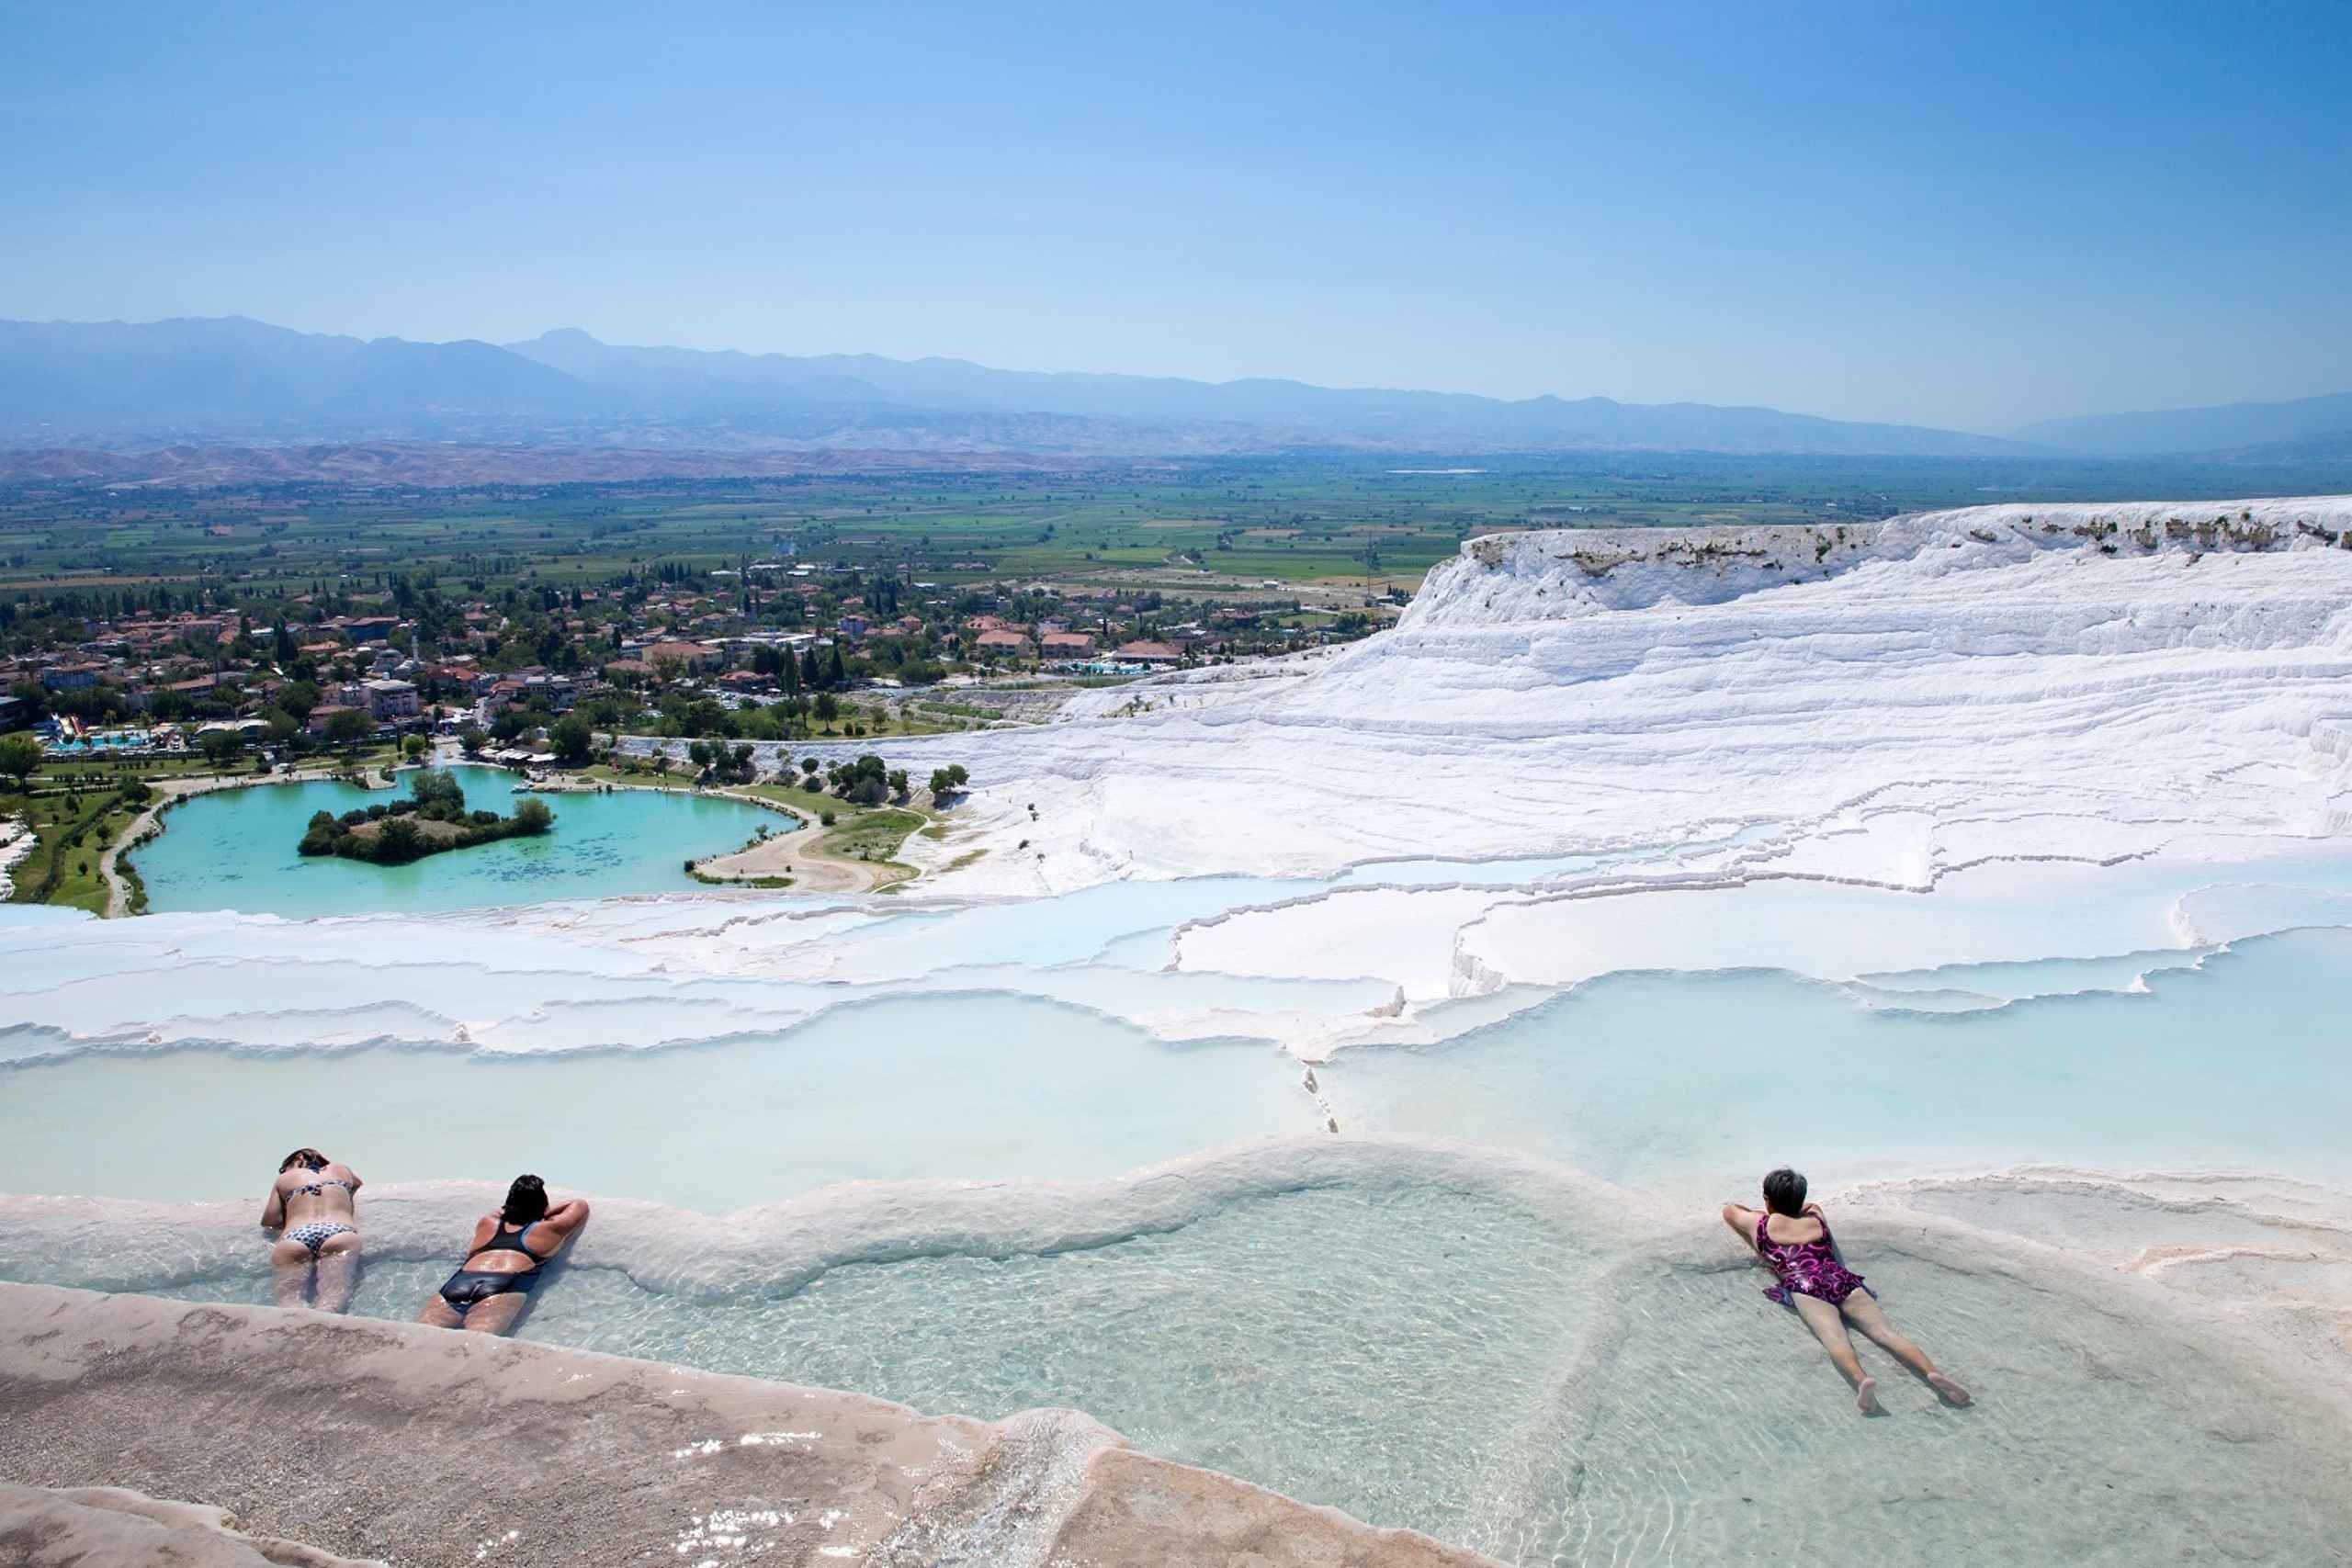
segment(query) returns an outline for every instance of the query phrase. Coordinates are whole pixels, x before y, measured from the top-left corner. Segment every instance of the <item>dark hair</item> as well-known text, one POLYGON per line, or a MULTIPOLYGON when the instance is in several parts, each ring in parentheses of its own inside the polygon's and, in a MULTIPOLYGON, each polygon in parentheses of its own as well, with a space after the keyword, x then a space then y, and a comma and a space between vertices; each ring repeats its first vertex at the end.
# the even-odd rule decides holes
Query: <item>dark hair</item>
POLYGON ((1784 1167, 1770 1171, 1763 1179, 1763 1193, 1769 1209, 1784 1216, 1796 1217, 1802 1213, 1807 1191, 1807 1180, 1802 1174, 1784 1167))
POLYGON ((524 1174, 515 1179, 503 1203, 503 1223, 520 1225, 531 1224, 544 1217, 549 1207, 543 1181, 537 1175, 524 1174))
POLYGON ((279 1169, 280 1175, 299 1162, 313 1173, 322 1168, 329 1163, 324 1156, 315 1149, 305 1146, 293 1151, 282 1161, 279 1169))

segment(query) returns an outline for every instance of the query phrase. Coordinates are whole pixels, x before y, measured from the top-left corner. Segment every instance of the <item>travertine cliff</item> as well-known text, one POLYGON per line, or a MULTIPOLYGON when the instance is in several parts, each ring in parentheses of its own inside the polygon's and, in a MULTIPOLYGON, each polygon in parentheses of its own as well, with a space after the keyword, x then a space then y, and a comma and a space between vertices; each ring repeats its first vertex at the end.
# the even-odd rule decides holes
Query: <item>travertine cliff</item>
POLYGON ((999 1423, 927 1416, 874 1399, 410 1325, 0 1284, 0 1542, 23 1546, 17 1561, 237 1567, 263 1561, 335 1568, 337 1552, 423 1568, 479 1563, 551 1568, 644 1562, 1071 1565, 1247 1563, 1270 1568, 1469 1568, 1484 1560, 1409 1532, 1378 1530, 1236 1481, 1133 1452, 1107 1429, 1074 1411, 1032 1411, 999 1423), (203 1516, 147 1505, 141 1513, 24 1490, 100 1484, 221 1508, 249 1537, 226 1535, 203 1516), (34 1555, 79 1541, 107 1556, 34 1555))

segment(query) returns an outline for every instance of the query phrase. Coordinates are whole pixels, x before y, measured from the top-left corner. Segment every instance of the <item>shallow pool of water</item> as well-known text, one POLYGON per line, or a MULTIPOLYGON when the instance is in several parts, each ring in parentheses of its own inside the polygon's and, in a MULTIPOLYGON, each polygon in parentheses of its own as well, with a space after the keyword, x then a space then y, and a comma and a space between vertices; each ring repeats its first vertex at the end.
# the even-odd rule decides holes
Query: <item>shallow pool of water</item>
MULTIPOLYGON (((525 1337, 833 1386, 981 1416, 1076 1404, 1155 1451, 1529 1563, 2325 1561, 2352 1529, 2344 1435, 2102 1278, 1882 1228, 1856 1257, 1900 1323, 1980 1389, 1977 1409, 1950 1412, 1871 1352, 1892 1415, 1863 1422, 1797 1322, 1764 1302, 1734 1242, 1702 1215, 1791 1159, 1827 1190, 1876 1176, 2040 1161, 2119 1168, 2248 1165, 2352 1184, 2338 999, 2352 987, 2352 931, 2304 930, 2193 952, 2148 944, 2186 928, 2211 942, 2277 918, 2278 896, 2229 892, 2180 928, 2172 882, 2094 958, 1998 956, 1826 983, 1772 969, 1615 974, 1539 1002, 1527 988, 1431 1003, 1415 1026, 1487 1020, 1443 1044, 1351 1047, 1317 1069, 1339 1136, 1292 1058, 1264 1043, 1165 1044, 1114 1019, 1184 1019, 1206 1034, 1250 1010, 1368 1020, 1392 988, 1337 962, 1326 979, 1161 971, 1178 922, 1295 896, 1294 883, 1203 879, 1104 888, 1050 902, 846 908, 801 900, 523 905, 485 916, 321 922, 0 920, 0 1056, 52 1056, 0 1069, 0 1190, 235 1201, 160 1239, 152 1215, 49 1203, 0 1249, 17 1277, 259 1303, 268 1291, 249 1210, 284 1147, 318 1142, 378 1184, 359 1311, 408 1318, 450 1266, 464 1224, 390 1185, 538 1168, 559 1190, 662 1201, 700 1215, 601 1202, 576 1262, 557 1269, 524 1322, 525 1337), (1336 1174, 1221 1183, 1215 1170, 1272 1151, 1336 1174), (1238 1151, 1095 1190, 1030 1184, 1099 1179, 1227 1144, 1238 1151), (701 1218, 800 1195, 778 1227, 701 1218), (1367 1134, 1446 1141, 1456 1165, 1367 1134), (1569 1166, 1633 1190, 1597 1194, 1569 1166), (865 1178, 922 1186, 810 1190, 865 1178)), ((2321 886, 2293 908, 2342 913, 2321 886)))
POLYGON ((2324 1411, 2293 1404, 2175 1329, 2114 1310, 2098 1287, 2055 1272, 2022 1279, 1959 1253, 1881 1242, 1858 1258, 1895 1324, 1973 1386, 1974 1405, 1952 1411, 1872 1345, 1859 1348, 1889 1414, 1869 1421, 1850 1415, 1843 1386, 1793 1314, 1761 1302, 1756 1272, 1731 1258, 1717 1266, 1632 1264, 1603 1281, 1609 1305, 1555 1409, 1555 1443, 1530 1445, 1528 1470, 1507 1486, 1512 1508, 1490 1521, 1476 1543, 1507 1561, 1532 1563, 2063 1563, 2319 1562, 2339 1556, 2352 1524, 2352 1473, 2341 1429, 2324 1411))
POLYGON ((1559 1160, 1645 1191, 1746 1201, 1759 1172, 1790 1162, 1843 1181, 1929 1168, 2061 1161, 2115 1168, 2256 1166, 2339 1185, 2352 1183, 2352 1100, 2339 999, 2352 990, 2352 931, 2315 929, 2248 941, 2194 969, 2158 969, 2143 991, 2095 990, 1952 1014, 1861 1005, 1848 989, 1771 971, 1611 976, 1442 1046, 1347 1051, 1319 1074, 1344 1128, 1474 1141, 1559 1160))
MULTIPOLYGON (((1395 1177, 1253 1194, 1210 1207, 1186 1224, 1045 1252, 971 1241, 928 1256, 843 1262, 801 1283, 666 1291, 611 1266, 560 1266, 535 1295, 521 1337, 878 1394, 927 1409, 993 1416, 1050 1404, 1082 1407, 1149 1452, 1227 1472, 1379 1524, 1412 1527, 1520 1563, 2321 1562, 2352 1529, 2352 1480, 2339 1436, 2271 1386, 2061 1268, 2024 1277, 1952 1247, 1868 1234, 1855 1255, 1896 1321, 1977 1390, 1973 1408, 1951 1410, 1866 1344, 1888 1414, 1865 1421, 1800 1322, 1760 1296, 1761 1277, 1720 1234, 1641 1232, 1593 1193, 1437 1180, 1402 1151, 1395 1177)), ((368 1264, 356 1310, 410 1318, 447 1270, 446 1260, 368 1264)), ((256 1267, 171 1286, 193 1300, 255 1300, 265 1285, 256 1267)))
MULTIPOLYGON (((575 1187, 708 1209, 766 1201, 844 1179, 1100 1177, 1237 1139, 1323 1124, 1296 1061, 1265 1043, 1166 1045, 1086 1006, 1166 989, 1168 1010, 1280 1004, 1362 1005, 1374 995, 1330 982, 1225 981, 1069 967, 1029 976, 1063 1001, 993 988, 1020 978, 984 968, 925 980, 925 993, 661 974, 570 976, 571 998, 507 1010, 515 976, 423 961, 383 971, 356 957, 279 975, 267 962, 205 963, 177 969, 180 1014, 153 1049, 119 1027, 102 1046, 22 1063, 0 1077, 0 1190, 191 1199, 243 1192, 257 1160, 304 1141, 328 1144, 379 1180, 500 1176, 519 1161, 575 1187), (130 1165, 95 1156, 87 1130, 103 1125, 145 1152, 130 1165), (458 1020, 471 1020, 481 1051, 452 1043, 458 1020), (540 1050, 587 1040, 607 1049, 540 1050)), ((2352 989, 2352 931, 2318 930, 2250 940, 2192 968, 2158 970, 2143 991, 2099 990, 1943 1014, 1775 972, 1612 976, 1435 1045, 1351 1047, 1317 1069, 1319 1089, 1345 1134, 1370 1133, 1459 1141, 1531 1154, 1687 1203, 1747 1195, 1761 1169, 1794 1160, 1827 1184, 1928 1170, 2058 1161, 2106 1167, 2251 1166, 2352 1185, 2352 1100, 2334 999, 2352 989)), ((9 1003, 22 1018, 99 1020, 94 980, 9 1003)), ((0 1055, 55 1051, 56 1028, 35 1021, 0 1031, 0 1055)))
MULTIPOLYGON (((404 866, 379 866, 330 857, 302 857, 297 848, 311 815, 323 809, 337 814, 397 798, 393 792, 319 781, 220 790, 187 800, 164 815, 164 834, 131 854, 154 911, 235 909, 292 918, 383 911, 432 911, 698 887, 682 863, 739 848, 764 825, 772 833, 791 829, 794 818, 731 799, 646 790, 543 795, 557 817, 550 833, 434 855, 404 866)), ((514 775, 498 768, 459 767, 469 807, 510 815, 515 804, 514 775)))
POLYGON ((848 1179, 1102 1178, 1231 1140, 1310 1130, 1317 1111, 1278 1051, 1262 1044, 1167 1045, 1084 1011, 1019 997, 947 997, 880 1001, 834 1010, 785 1035, 652 1051, 589 1051, 544 1055, 374 1048, 348 1052, 87 1054, 0 1073, 0 1190, 183 1200, 241 1198, 261 1189, 282 1149, 314 1143, 376 1181, 468 1178, 502 1181, 528 1168, 565 1188, 720 1212, 848 1179))

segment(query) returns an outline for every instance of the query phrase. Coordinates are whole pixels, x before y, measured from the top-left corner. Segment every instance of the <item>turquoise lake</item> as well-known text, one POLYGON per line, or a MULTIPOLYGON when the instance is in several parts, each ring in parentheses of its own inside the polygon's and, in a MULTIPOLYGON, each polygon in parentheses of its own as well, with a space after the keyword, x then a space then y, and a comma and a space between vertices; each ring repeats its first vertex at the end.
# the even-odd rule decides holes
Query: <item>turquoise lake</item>
MULTIPOLYGON (((315 811, 342 812, 398 798, 394 793, 326 782, 249 786, 198 796, 164 814, 164 833, 130 855, 148 889, 151 909, 161 913, 227 909, 300 918, 391 911, 426 912, 696 888, 683 862, 738 849, 764 825, 771 833, 791 830, 795 818, 741 802, 647 790, 543 795, 557 815, 553 830, 545 836, 459 850, 394 868, 298 853, 297 845, 315 811)), ((513 775, 497 768, 458 767, 469 807, 510 814, 515 803, 513 775)))

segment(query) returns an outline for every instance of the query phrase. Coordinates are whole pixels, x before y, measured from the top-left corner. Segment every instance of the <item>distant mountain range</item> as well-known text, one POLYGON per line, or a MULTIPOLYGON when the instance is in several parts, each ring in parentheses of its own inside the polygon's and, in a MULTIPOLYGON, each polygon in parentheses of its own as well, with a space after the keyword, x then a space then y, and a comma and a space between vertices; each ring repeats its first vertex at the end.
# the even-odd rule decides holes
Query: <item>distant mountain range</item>
POLYGON ((1506 400, 1429 391, 1326 388, 1275 378, 1217 383, 1124 375, 1003 371, 956 359, 895 360, 871 355, 797 356, 612 345, 573 328, 501 346, 473 340, 437 344, 308 333, 232 317, 97 323, 0 321, 0 440, 16 446, 354 441, 505 443, 582 449, 1031 454, 1050 457, 1267 452, 1317 447, 1454 452, 1643 450, 1861 456, 1994 456, 2204 451, 2300 441, 2352 429, 2352 397, 2052 422, 2000 437, 1898 424, 1835 421, 1758 407, 1623 404, 1606 398, 1506 400))
POLYGON ((612 345, 569 328, 504 346, 472 341, 437 344, 302 333, 240 317, 134 323, 0 322, 0 435, 17 445, 89 441, 297 441, 334 438, 549 441, 570 445, 1137 455, 1263 451, 1327 446, 1459 451, 1637 449, 1871 455, 2015 455, 2025 449, 2007 440, 1912 426, 1840 422, 1758 408, 1623 404, 1605 398, 1506 400, 1425 391, 1329 389, 1271 378, 1220 383, 1118 375, 1009 372, 947 358, 901 361, 869 355, 796 356, 612 345))
POLYGON ((2238 403, 2198 408, 2085 416, 2042 422, 2011 433, 2018 440, 2075 452, 2123 456, 2222 452, 2245 448, 2280 448, 2274 456, 2313 455, 2352 447, 2352 391, 2290 401, 2238 403), (2291 450, 2308 446, 2316 450, 2299 454, 2291 450))

